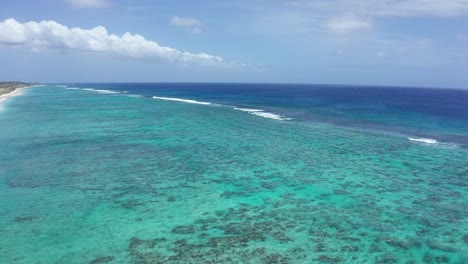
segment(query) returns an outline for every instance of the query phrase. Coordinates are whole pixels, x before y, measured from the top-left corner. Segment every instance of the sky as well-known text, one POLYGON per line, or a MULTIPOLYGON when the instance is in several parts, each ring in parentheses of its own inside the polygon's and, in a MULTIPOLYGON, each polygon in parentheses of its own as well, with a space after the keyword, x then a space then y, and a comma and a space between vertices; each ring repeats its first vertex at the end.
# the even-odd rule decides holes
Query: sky
POLYGON ((24 0, 6 1, 0 1, 0 80, 15 80, 52 83, 97 82, 242 82, 383 85, 453 88, 468 88, 468 0, 242 0, 24 0))

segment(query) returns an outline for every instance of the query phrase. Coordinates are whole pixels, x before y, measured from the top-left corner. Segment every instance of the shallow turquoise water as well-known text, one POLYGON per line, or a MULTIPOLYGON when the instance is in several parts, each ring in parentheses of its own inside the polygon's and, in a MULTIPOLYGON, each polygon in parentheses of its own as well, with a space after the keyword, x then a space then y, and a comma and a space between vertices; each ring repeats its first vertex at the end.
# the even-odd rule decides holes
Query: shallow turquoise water
POLYGON ((221 107, 190 104, 77 90, 49 86, 27 90, 23 96, 13 98, 6 102, 0 116, 0 263, 466 263, 468 259, 468 153, 467 149, 451 144, 430 144, 408 141, 406 137, 308 122, 272 120, 221 107))

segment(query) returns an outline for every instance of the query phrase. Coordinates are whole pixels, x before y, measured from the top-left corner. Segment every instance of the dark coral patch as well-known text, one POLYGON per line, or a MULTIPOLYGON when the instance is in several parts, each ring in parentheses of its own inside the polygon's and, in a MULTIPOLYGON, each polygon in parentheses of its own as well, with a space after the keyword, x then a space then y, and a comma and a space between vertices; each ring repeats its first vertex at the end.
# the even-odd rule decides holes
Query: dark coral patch
POLYGON ((14 222, 19 223, 28 222, 32 221, 36 219, 36 217, 30 216, 17 216, 19 217, 15 217, 14 222))
POLYGON ((103 264, 108 263, 114 260, 114 257, 112 256, 102 256, 104 257, 99 257, 89 262, 89 264, 103 264))
POLYGON ((194 225, 185 225, 183 226, 178 226, 173 229, 172 230, 171 232, 175 234, 194 234, 196 230, 194 225))

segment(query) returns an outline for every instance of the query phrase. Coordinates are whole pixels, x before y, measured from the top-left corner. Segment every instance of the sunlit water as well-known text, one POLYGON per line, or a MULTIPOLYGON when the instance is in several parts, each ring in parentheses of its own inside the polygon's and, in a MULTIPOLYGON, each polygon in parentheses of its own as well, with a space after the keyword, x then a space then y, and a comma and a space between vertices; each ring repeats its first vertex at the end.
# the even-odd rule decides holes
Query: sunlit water
POLYGON ((334 116, 320 107, 299 111, 303 104, 277 107, 259 101, 266 99, 237 95, 236 100, 207 94, 196 97, 196 90, 187 90, 187 98, 165 92, 107 86, 89 90, 52 86, 28 89, 22 96, 8 99, 0 113, 0 263, 468 263, 468 151, 464 143, 467 137, 465 123, 454 120, 409 126, 404 123, 420 117, 411 116, 403 120, 388 115, 387 122, 375 123, 379 113, 359 112, 352 126, 343 121, 347 116, 334 116), (159 98, 175 98, 180 100, 164 100, 159 98))

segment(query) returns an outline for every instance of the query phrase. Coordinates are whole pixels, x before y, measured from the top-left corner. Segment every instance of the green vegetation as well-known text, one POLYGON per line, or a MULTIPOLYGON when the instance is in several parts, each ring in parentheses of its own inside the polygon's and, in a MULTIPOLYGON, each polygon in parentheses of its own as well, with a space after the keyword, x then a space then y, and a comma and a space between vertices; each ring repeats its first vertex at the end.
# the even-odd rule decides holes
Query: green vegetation
POLYGON ((13 91, 18 88, 21 88, 33 85, 31 83, 17 82, 0 82, 0 95, 9 93, 13 91))

